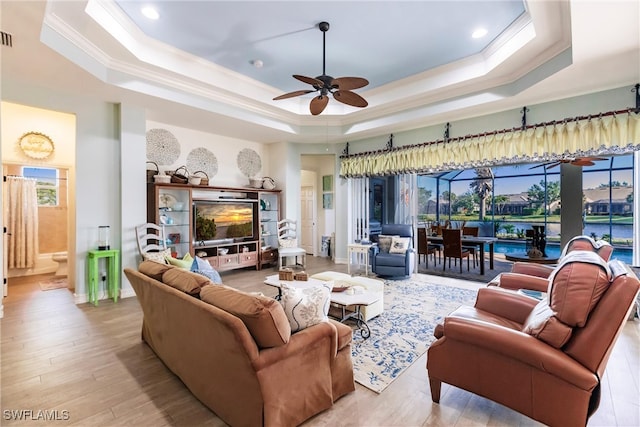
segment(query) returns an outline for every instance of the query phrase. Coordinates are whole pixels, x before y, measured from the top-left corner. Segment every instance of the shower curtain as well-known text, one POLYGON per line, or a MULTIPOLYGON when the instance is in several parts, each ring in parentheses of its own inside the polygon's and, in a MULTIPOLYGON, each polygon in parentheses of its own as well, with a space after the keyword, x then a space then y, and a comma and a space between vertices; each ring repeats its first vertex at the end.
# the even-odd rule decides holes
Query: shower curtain
POLYGON ((8 268, 31 268, 35 267, 38 250, 38 206, 36 188, 36 180, 31 178, 7 176, 8 211, 7 215, 8 241, 8 268))

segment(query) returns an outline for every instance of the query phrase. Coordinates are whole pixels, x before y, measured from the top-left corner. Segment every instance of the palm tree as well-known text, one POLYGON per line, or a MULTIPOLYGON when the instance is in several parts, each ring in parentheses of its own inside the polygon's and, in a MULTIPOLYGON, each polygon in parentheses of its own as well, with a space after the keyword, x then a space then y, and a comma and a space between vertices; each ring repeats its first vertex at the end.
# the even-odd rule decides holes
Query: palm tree
POLYGON ((498 215, 502 215, 502 212, 505 205, 509 200, 509 197, 505 195, 498 195, 494 197, 494 205, 496 206, 498 215))
POLYGON ((486 214, 486 199, 490 197, 493 189, 493 173, 490 167, 475 168, 476 178, 471 182, 470 187, 478 197, 480 204, 479 220, 482 221, 486 214))

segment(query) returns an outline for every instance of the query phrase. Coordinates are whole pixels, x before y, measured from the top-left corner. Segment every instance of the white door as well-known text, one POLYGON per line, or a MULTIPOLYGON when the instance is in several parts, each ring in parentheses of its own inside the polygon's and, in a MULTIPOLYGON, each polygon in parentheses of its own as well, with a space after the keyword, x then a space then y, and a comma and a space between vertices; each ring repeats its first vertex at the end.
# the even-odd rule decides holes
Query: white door
POLYGON ((314 247, 315 235, 315 208, 314 204, 315 196, 315 192, 313 186, 303 186, 301 189, 301 210, 300 239, 299 245, 309 254, 315 255, 314 247))
POLYGON ((6 170, 3 164, 3 180, 2 195, 3 203, 2 220, 3 232, 2 253, 3 263, 2 270, 3 292, 2 296, 4 297, 8 296, 8 284, 7 280, 8 268, 8 230, 6 227, 5 223, 7 220, 7 213, 8 209, 7 202, 7 194, 6 189, 7 185, 4 177, 6 177, 6 170))

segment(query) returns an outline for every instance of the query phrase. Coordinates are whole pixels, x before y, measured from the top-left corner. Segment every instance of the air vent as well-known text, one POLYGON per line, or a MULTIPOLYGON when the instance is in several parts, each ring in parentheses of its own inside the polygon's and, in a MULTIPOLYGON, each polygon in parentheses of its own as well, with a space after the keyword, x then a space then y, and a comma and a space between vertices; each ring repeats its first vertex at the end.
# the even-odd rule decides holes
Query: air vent
POLYGON ((1 41, 3 46, 7 46, 12 47, 12 35, 3 31, 0 31, 1 37, 1 41))

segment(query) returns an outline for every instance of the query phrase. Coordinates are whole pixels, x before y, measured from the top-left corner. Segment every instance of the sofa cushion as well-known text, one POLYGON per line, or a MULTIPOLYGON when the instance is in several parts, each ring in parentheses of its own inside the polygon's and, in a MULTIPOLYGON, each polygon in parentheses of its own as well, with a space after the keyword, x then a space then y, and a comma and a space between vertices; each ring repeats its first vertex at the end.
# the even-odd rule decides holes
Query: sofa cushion
POLYGON ((170 269, 174 269, 174 266, 149 260, 150 261, 143 261, 139 266, 139 271, 147 276, 159 281, 162 281, 162 277, 165 272, 170 269))
POLYGON ((168 248, 162 251, 156 252, 147 252, 142 255, 144 260, 154 261, 159 263, 166 264, 167 264, 166 257, 170 257, 171 255, 171 250, 168 248))
POLYGON ((211 283, 209 279, 205 277, 180 268, 172 268, 163 273, 162 278, 162 282, 174 288, 193 296, 198 296, 202 287, 211 283))
POLYGON ((394 236, 391 242, 391 246, 388 253, 397 254, 405 254, 409 247, 410 243, 410 237, 404 237, 394 236))
POLYGON ((548 295, 550 307, 560 321, 572 327, 580 327, 584 326, 591 311, 598 302, 610 284, 610 271, 605 261, 597 253, 586 251, 572 251, 564 257, 559 265, 550 276, 550 283, 548 295))
POLYGON ((571 338, 572 328, 559 320, 549 306, 546 300, 541 300, 531 312, 523 326, 523 332, 533 336, 556 348, 561 348, 571 338))
POLYGON ((328 321, 328 313, 330 302, 330 296, 332 288, 331 284, 324 284, 307 288, 299 288, 289 286, 283 283, 281 286, 282 292, 281 303, 293 333, 319 323, 328 321))
POLYGON ((267 348, 280 346, 288 343, 291 335, 291 328, 283 309, 279 303, 272 298, 256 295, 252 295, 223 285, 219 286, 203 286, 200 295, 201 299, 206 302, 230 313, 241 319, 260 348, 267 348))

